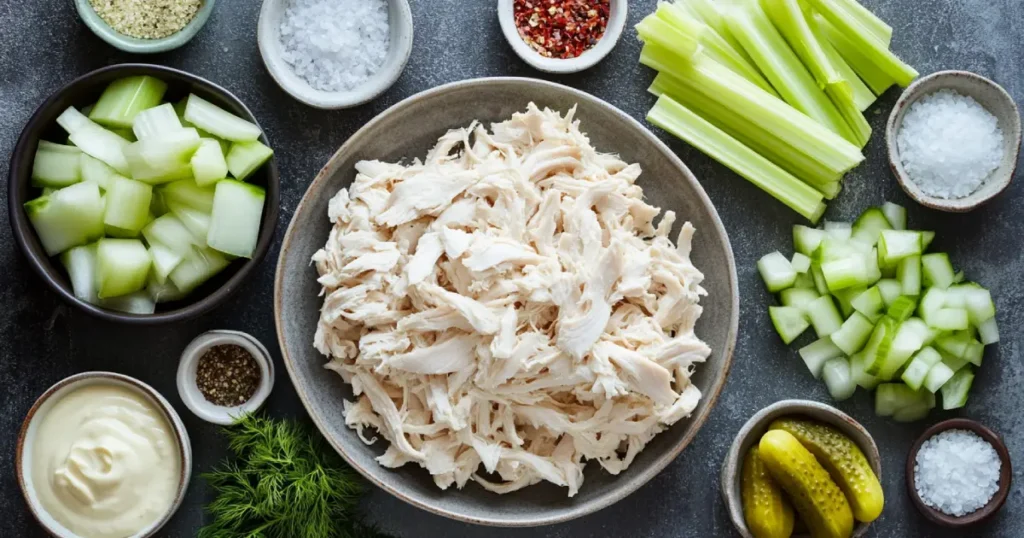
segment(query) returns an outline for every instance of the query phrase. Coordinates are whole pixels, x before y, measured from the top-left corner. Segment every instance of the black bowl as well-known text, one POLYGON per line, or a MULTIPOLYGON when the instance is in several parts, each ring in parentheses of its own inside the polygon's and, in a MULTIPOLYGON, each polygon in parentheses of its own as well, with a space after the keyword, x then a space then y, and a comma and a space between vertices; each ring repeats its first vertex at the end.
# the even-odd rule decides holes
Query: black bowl
MULTIPOLYGON (((37 274, 65 300, 88 314, 107 320, 131 324, 148 325, 184 320, 203 314, 223 302, 236 291, 266 255, 272 243, 279 213, 279 177, 275 158, 271 159, 246 181, 266 188, 266 197, 257 246, 251 259, 236 259, 222 272, 195 290, 185 299, 158 305, 156 313, 149 315, 121 313, 100 308, 75 297, 68 276, 58 261, 47 256, 23 208, 23 203, 37 195, 37 190, 29 184, 35 151, 40 140, 60 141, 67 136, 56 123, 57 116, 69 106, 83 107, 95 101, 110 81, 129 76, 151 75, 168 83, 167 100, 175 101, 190 93, 194 93, 227 110, 254 123, 256 119, 240 100, 225 89, 203 78, 168 67, 146 64, 122 64, 106 67, 89 73, 66 85, 45 101, 30 118, 20 136, 11 158, 8 186, 9 214, 15 240, 37 274)), ((259 140, 272 147, 264 133, 259 140)))

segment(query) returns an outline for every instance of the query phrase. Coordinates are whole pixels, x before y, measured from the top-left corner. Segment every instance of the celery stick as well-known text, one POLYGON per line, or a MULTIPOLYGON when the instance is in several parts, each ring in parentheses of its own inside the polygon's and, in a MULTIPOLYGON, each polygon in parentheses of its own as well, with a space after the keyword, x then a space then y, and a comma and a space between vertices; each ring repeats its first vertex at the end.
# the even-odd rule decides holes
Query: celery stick
POLYGON ((738 40, 733 36, 720 12, 712 0, 677 0, 677 3, 685 6, 709 27, 722 37, 726 41, 738 52, 745 57, 747 62, 753 65, 753 59, 746 54, 738 40))
POLYGON ((831 42, 826 37, 818 24, 808 15, 807 21, 812 31, 833 67, 838 71, 843 79, 849 84, 855 104, 862 113, 876 101, 876 97, 874 93, 857 74, 846 60, 839 53, 831 42))
POLYGON ((726 107, 731 107, 748 119, 749 123, 762 126, 790 145, 797 151, 814 158, 840 175, 861 163, 865 159, 857 147, 794 108, 779 100, 730 70, 703 55, 699 54, 688 60, 664 48, 647 43, 641 53, 641 63, 671 75, 689 91, 697 93, 726 107))
POLYGON ((661 96, 647 117, 648 121, 684 140, 758 186, 812 222, 818 222, 825 209, 825 205, 821 194, 773 163, 666 96, 661 96))
POLYGON ((153 188, 146 183, 124 178, 117 178, 112 183, 106 195, 106 205, 104 217, 104 224, 136 235, 147 224, 153 188))
POLYGON ((254 141, 259 138, 261 131, 258 126, 227 111, 191 93, 188 99, 184 113, 184 119, 195 126, 220 138, 237 142, 254 141))
POLYGON ((116 80, 109 84, 89 114, 89 118, 102 125, 114 128, 131 128, 135 117, 139 112, 159 105, 167 88, 167 84, 156 78, 149 76, 135 76, 116 80))
POLYGON ((56 149, 41 144, 35 154, 31 176, 31 185, 42 188, 47 187, 58 189, 77 183, 82 180, 81 167, 81 158, 83 154, 79 148, 72 146, 60 146, 55 144, 51 145, 69 149, 56 149))
POLYGON ((635 27, 641 40, 646 43, 655 43, 672 51, 683 58, 689 58, 696 54, 699 46, 697 37, 683 32, 668 22, 652 14, 646 17, 635 27))
POLYGON ((103 202, 98 187, 92 183, 78 183, 23 204, 27 215, 48 255, 55 255, 71 247, 85 244, 103 236, 103 202))
POLYGON ((272 157, 274 151, 257 140, 250 142, 237 142, 232 145, 230 150, 226 155, 226 161, 228 169, 234 178, 241 181, 247 178, 272 157))
POLYGON ((883 43, 887 48, 890 44, 893 30, 890 26, 861 4, 856 0, 836 0, 836 7, 842 9, 847 12, 847 15, 854 18, 877 39, 883 43))
POLYGON ((224 154, 219 143, 213 139, 203 139, 190 160, 194 179, 199 186, 207 186, 227 177, 228 167, 224 154))
POLYGON ((769 18, 755 1, 748 0, 734 6, 724 13, 730 28, 748 53, 786 102, 847 140, 856 143, 857 139, 842 116, 826 95, 818 86, 810 73, 773 25, 769 18))
MULTIPOLYGON (((860 54, 870 65, 870 70, 883 73, 902 87, 908 86, 918 75, 917 71, 905 63, 888 50, 887 45, 873 37, 870 31, 854 18, 846 16, 847 12, 835 6, 834 0, 806 0, 811 7, 834 27, 860 54)), ((842 54, 844 48, 837 46, 842 54)), ((859 71, 855 63, 853 68, 859 71)), ((868 81, 869 86, 873 85, 868 81)))

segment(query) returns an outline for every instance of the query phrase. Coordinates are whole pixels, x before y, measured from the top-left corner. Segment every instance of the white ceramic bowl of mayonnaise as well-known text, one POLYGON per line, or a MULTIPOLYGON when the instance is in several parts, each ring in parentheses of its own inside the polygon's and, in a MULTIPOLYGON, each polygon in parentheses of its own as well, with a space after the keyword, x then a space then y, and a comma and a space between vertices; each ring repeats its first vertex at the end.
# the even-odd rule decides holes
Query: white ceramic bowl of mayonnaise
POLYGON ((32 513, 45 530, 59 538, 112 538, 153 536, 172 516, 183 500, 191 474, 192 457, 190 441, 186 429, 172 406, 150 386, 131 377, 109 372, 86 372, 69 377, 50 387, 32 406, 21 428, 16 451, 16 470, 20 487, 32 513))

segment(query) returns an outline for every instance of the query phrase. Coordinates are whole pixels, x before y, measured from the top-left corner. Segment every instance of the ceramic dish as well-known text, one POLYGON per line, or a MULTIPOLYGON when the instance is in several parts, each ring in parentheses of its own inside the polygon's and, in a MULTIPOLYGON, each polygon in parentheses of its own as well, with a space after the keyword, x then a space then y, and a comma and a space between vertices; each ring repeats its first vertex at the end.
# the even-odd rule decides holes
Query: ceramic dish
POLYGON ((1008 496, 1011 486, 1013 474, 1009 451, 1000 436, 988 428, 973 420, 958 418, 938 423, 927 429, 917 440, 909 452, 906 464, 906 479, 909 495, 912 502, 925 518, 934 523, 945 527, 961 529, 988 520, 1002 508, 1008 496), (1000 475, 998 489, 988 504, 972 513, 960 517, 950 516, 926 505, 918 495, 914 480, 917 455, 923 443, 937 434, 952 429, 959 429, 972 431, 990 443, 996 451, 1001 461, 1000 475))
POLYGON ((998 84, 977 74, 964 71, 942 71, 918 79, 905 90, 893 109, 887 122, 886 139, 890 164, 899 184, 907 194, 917 202, 929 208, 950 212, 967 212, 992 199, 1008 187, 1015 173, 1021 144, 1022 131, 1019 111, 1011 96, 998 84), (922 97, 943 89, 951 90, 974 99, 997 118, 998 124, 1004 136, 1004 156, 1001 163, 974 193, 960 199, 942 199, 925 194, 908 176, 902 165, 897 142, 897 136, 908 108, 922 97))
POLYGON ((176 49, 191 40, 207 22, 214 9, 215 0, 205 0, 194 17, 187 25, 177 32, 167 37, 156 39, 143 39, 131 37, 116 31, 96 13, 89 0, 75 0, 77 10, 81 18, 93 33, 109 44, 121 50, 132 53, 157 53, 176 49))
POLYGON ((329 442, 350 464, 374 484, 410 504, 441 515, 471 523, 506 526, 544 525, 569 520, 609 506, 639 488, 671 462, 693 439, 713 408, 728 373, 737 331, 738 297, 734 261, 728 237, 710 200, 687 167, 663 143, 628 115, 586 93, 560 85, 532 79, 492 78, 456 82, 423 92, 394 105, 362 128, 343 145, 316 177, 297 208, 283 243, 275 280, 275 317, 285 365, 303 403, 329 442), (441 492, 426 471, 413 465, 388 470, 374 461, 388 445, 382 441, 368 447, 344 423, 343 400, 352 398, 351 387, 323 367, 326 361, 312 346, 323 298, 310 257, 325 244, 332 225, 326 215, 329 199, 354 179, 354 163, 367 158, 394 161, 424 155, 448 129, 466 126, 476 119, 484 123, 506 119, 531 103, 564 111, 579 105, 575 116, 597 149, 619 153, 625 161, 640 163, 645 171, 638 181, 647 198, 680 215, 677 225, 690 220, 697 229, 693 245, 693 263, 704 272, 708 296, 701 301, 704 310, 695 331, 714 351, 691 379, 703 395, 693 414, 655 437, 625 472, 613 477, 595 464, 588 465, 583 486, 577 495, 569 499, 564 488, 545 483, 504 495, 490 493, 475 483, 441 492))
POLYGON ((627 17, 628 0, 610 0, 608 21, 604 35, 595 45, 576 58, 564 59, 544 57, 525 42, 519 34, 514 19, 514 0, 498 0, 498 17, 503 34, 511 47, 522 60, 536 69, 546 72, 559 74, 580 72, 593 66, 610 53, 620 39, 627 17))
MULTIPOLYGON (((751 417, 738 432, 728 452, 722 467, 720 480, 721 492, 731 519, 739 534, 745 538, 755 538, 746 525, 743 512, 740 480, 743 466, 743 458, 751 447, 758 442, 772 421, 785 417, 800 416, 831 425, 839 429, 861 449, 878 478, 882 480, 880 456, 876 445, 871 435, 854 419, 834 407, 818 402, 806 400, 783 400, 764 408, 751 417)), ((857 522, 852 535, 855 538, 865 534, 870 524, 857 522)))
POLYGON ((266 347, 253 336, 238 331, 214 330, 203 334, 194 339, 183 351, 179 364, 176 381, 179 394, 186 406, 198 417, 208 422, 221 425, 229 425, 240 415, 258 410, 272 391, 275 375, 272 358, 266 347), (259 366, 261 374, 260 385, 250 399, 241 405, 232 407, 218 406, 207 401, 198 388, 196 376, 198 362, 202 355, 212 347, 226 344, 234 344, 245 348, 253 357, 259 366))
POLYGON ((350 91, 330 92, 315 89, 293 72, 292 68, 283 60, 279 28, 289 0, 264 0, 258 23, 258 44, 263 61, 272 77, 281 88, 298 100, 310 106, 323 109, 339 109, 353 107, 368 102, 382 93, 395 83, 404 69, 411 53, 413 38, 413 22, 408 0, 388 0, 389 11, 390 45, 384 63, 377 72, 361 85, 350 91))
MULTIPOLYGON (((33 113, 23 130, 12 154, 8 182, 8 210, 15 240, 35 272, 66 301, 89 314, 106 320, 134 324, 156 324, 192 318, 210 310, 231 296, 259 264, 268 251, 273 240, 279 209, 279 178, 275 158, 271 159, 246 181, 266 188, 266 196, 257 246, 251 259, 238 259, 218 275, 195 290, 183 300, 158 305, 156 313, 150 315, 128 314, 106 310, 76 298, 67 275, 57 259, 47 257, 23 208, 23 203, 39 194, 30 184, 35 151, 40 140, 63 140, 66 135, 55 123, 56 117, 69 106, 82 107, 95 101, 108 83, 120 78, 136 75, 152 75, 168 83, 167 99, 175 100, 194 93, 254 123, 256 119, 240 100, 225 89, 205 79, 168 67, 145 64, 121 64, 100 69, 82 76, 57 91, 33 113)), ((264 144, 273 147, 264 134, 260 139, 264 144)))
POLYGON ((38 442, 35 438, 40 420, 62 396, 84 386, 99 384, 113 384, 122 386, 139 393, 151 402, 163 415, 176 442, 180 463, 179 477, 180 481, 171 507, 161 518, 137 534, 132 538, 143 538, 154 536, 170 519, 183 501, 191 477, 192 453, 189 436, 179 416, 168 401, 150 386, 132 377, 110 372, 84 372, 69 377, 57 383, 45 391, 32 406, 21 427, 17 442, 15 467, 19 486, 33 516, 46 531, 57 538, 79 538, 75 534, 56 521, 40 503, 31 476, 33 445, 38 442))

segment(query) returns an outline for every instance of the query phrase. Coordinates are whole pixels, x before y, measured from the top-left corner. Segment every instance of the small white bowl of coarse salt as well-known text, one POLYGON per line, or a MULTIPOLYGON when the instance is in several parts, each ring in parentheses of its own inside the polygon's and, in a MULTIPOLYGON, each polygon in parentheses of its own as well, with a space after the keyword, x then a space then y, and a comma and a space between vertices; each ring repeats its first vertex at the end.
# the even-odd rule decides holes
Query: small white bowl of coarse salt
POLYGON ((887 127, 887 140, 890 163, 902 188, 916 201, 927 207, 952 212, 966 212, 993 198, 1009 185, 1015 170, 1021 142, 1021 121, 1017 107, 1010 95, 999 85, 981 76, 963 71, 942 71, 919 79, 906 89, 891 113, 887 127))
POLYGON ((261 55, 270 74, 281 88, 303 103, 320 109, 338 109, 356 106, 372 100, 393 85, 403 71, 411 53, 413 34, 412 16, 408 0, 264 0, 258 24, 258 41, 261 55))
POLYGON ((1008 450, 999 436, 976 421, 960 418, 943 421, 926 430, 911 449, 907 463, 908 490, 913 503, 926 518, 943 526, 959 528, 978 523, 994 515, 1004 504, 1011 486, 1012 469, 1008 450))

